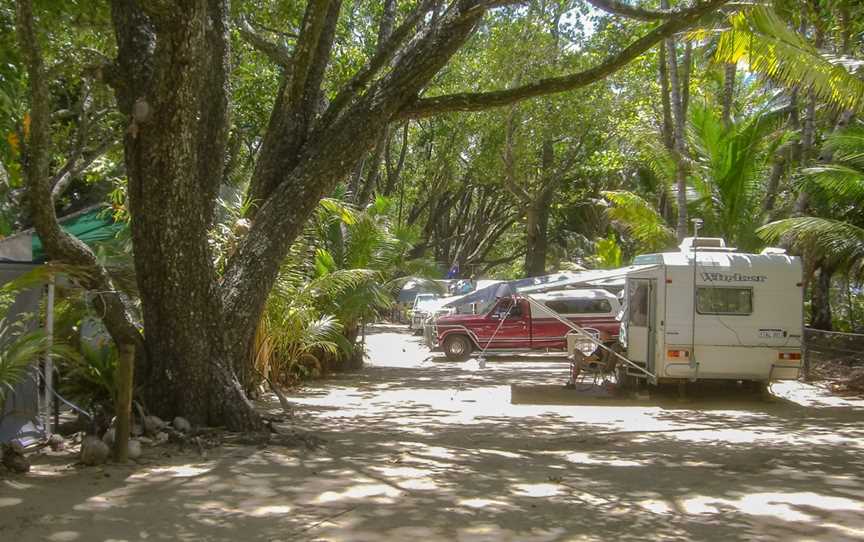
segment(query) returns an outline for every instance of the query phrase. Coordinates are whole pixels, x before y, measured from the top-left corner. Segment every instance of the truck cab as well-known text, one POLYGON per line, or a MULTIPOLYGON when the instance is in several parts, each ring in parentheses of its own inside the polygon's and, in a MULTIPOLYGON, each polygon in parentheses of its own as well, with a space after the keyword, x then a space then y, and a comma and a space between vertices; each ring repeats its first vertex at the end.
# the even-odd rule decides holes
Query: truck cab
MULTIPOLYGON (((442 350, 449 360, 460 361, 467 359, 473 351, 512 352, 539 350, 566 350, 566 336, 572 331, 568 326, 550 314, 532 310, 528 300, 517 295, 496 299, 488 311, 475 315, 456 315, 442 316, 430 324, 431 328, 426 335, 430 348, 442 350)), ((616 317, 620 308, 616 296, 601 288, 552 292, 531 297, 580 327, 596 329, 602 341, 614 344, 617 340, 620 325, 616 317)))

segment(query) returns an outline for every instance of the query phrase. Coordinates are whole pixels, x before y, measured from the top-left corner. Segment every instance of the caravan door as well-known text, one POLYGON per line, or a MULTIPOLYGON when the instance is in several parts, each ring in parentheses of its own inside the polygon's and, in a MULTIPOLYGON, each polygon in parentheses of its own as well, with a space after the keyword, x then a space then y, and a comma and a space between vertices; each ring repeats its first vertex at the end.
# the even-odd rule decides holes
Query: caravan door
POLYGON ((645 363, 647 370, 653 370, 654 361, 656 322, 656 281, 652 279, 635 279, 628 279, 627 304, 628 309, 627 332, 627 351, 628 357, 631 361, 645 363))

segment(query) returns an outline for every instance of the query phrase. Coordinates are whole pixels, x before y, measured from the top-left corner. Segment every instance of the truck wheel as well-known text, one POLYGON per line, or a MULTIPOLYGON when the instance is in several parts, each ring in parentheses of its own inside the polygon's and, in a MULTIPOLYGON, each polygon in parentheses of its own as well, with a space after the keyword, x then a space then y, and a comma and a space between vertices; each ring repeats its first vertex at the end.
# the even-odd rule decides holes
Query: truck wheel
POLYGON ((473 350, 473 346, 469 339, 464 335, 450 335, 445 340, 443 344, 443 350, 448 360, 455 361, 464 361, 468 359, 473 350))

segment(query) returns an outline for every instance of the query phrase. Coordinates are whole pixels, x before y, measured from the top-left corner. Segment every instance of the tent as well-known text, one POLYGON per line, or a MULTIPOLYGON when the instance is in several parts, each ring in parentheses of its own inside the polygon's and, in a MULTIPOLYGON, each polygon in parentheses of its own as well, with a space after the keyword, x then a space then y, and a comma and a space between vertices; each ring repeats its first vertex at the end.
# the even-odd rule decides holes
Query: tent
MULTIPOLYGON (((102 205, 87 208, 59 219, 62 228, 69 233, 91 246, 97 243, 109 241, 115 238, 118 232, 124 227, 123 223, 115 222, 112 217, 102 205)), ((6 261, 32 263, 43 263, 46 259, 42 241, 33 229, 29 229, 0 240, 0 261, 6 261)))
MULTIPOLYGON (((35 362, 28 375, 7 396, 3 409, 0 413, 0 442, 8 442, 16 440, 26 447, 45 437, 45 428, 40 413, 40 402, 37 369, 35 362)), ((35 287, 18 293, 6 316, 8 322, 22 320, 23 315, 37 313, 42 294, 42 287, 35 287)), ((0 287, 37 267, 31 264, 0 262, 0 287)), ((25 321, 30 331, 36 327, 37 321, 25 321)))
MULTIPOLYGON (((52 391, 52 363, 49 358, 45 363, 44 379, 39 378, 39 360, 35 360, 30 373, 7 397, 3 412, 0 412, 0 442, 18 440, 23 446, 29 446, 50 433, 50 404, 53 400, 52 391), (45 396, 40 399, 40 390, 45 396)), ((44 263, 46 259, 42 242, 33 229, 0 239, 0 286, 9 282, 44 263)), ((114 239, 123 226, 122 222, 117 224, 103 206, 94 206, 60 218, 61 228, 89 245, 114 239)), ((45 327, 48 334, 52 334, 54 285, 53 278, 47 285, 41 285, 19 293, 5 317, 9 323, 22 321, 24 315, 38 313, 43 293, 47 291, 46 316, 45 327)), ((38 323, 30 321, 31 330, 38 323)))

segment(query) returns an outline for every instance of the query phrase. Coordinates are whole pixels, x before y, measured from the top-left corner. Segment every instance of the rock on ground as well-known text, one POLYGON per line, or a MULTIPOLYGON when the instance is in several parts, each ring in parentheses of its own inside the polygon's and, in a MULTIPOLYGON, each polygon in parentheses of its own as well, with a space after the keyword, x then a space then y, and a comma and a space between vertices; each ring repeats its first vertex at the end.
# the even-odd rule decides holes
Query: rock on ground
POLYGON ((108 445, 97 437, 93 435, 88 435, 83 439, 81 450, 81 462, 87 465, 94 466, 104 464, 107 460, 110 454, 110 449, 108 445))
POLYGON ((191 431, 192 427, 190 422, 186 419, 179 416, 174 418, 173 423, 174 428, 178 431, 183 432, 187 432, 191 431))

